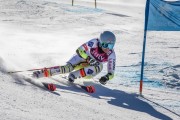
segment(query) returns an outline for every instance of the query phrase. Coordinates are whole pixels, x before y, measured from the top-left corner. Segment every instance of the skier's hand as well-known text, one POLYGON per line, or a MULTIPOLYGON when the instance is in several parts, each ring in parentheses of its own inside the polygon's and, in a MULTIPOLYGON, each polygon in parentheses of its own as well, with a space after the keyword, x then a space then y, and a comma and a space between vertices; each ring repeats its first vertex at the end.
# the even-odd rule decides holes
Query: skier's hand
POLYGON ((92 58, 88 56, 87 61, 88 62, 90 66, 98 66, 99 64, 99 62, 94 59, 92 59, 92 58))
POLYGON ((100 78, 99 81, 101 84, 105 85, 109 79, 108 76, 104 76, 100 78))

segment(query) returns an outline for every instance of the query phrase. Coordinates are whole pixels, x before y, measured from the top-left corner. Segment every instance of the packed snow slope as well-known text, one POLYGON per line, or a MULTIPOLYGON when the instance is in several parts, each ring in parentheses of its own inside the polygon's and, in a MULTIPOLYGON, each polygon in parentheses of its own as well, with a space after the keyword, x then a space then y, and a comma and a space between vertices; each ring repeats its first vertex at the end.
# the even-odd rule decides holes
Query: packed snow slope
POLYGON ((0 120, 44 120, 48 119, 53 120, 76 120, 82 120, 86 119, 91 120, 146 120, 156 120, 160 119, 165 120, 180 120, 180 95, 179 90, 180 86, 179 82, 180 78, 180 58, 179 54, 180 50, 180 39, 179 32, 149 32, 148 35, 144 85, 143 92, 144 97, 139 96, 138 89, 140 71, 141 57, 143 38, 144 12, 145 0, 115 0, 111 1, 107 0, 98 0, 97 7, 95 10, 93 1, 85 0, 78 0, 74 2, 74 6, 71 6, 71 0, 0 0, 0 104, 0 120), (35 85, 20 76, 29 76, 30 72, 25 72, 17 74, 7 74, 8 71, 21 70, 54 66, 59 65, 64 65, 69 58, 73 55, 78 47, 85 42, 93 38, 97 38, 103 30, 111 30, 116 34, 117 38, 115 49, 117 60, 115 78, 105 85, 98 84, 98 78, 106 73, 106 66, 105 64, 102 73, 92 80, 77 79, 76 83, 88 85, 94 85, 96 89, 96 93, 92 94, 88 94, 77 87, 70 85, 59 76, 55 76, 51 78, 36 79, 36 82, 47 82, 56 84, 57 88, 56 92, 50 92, 35 85))

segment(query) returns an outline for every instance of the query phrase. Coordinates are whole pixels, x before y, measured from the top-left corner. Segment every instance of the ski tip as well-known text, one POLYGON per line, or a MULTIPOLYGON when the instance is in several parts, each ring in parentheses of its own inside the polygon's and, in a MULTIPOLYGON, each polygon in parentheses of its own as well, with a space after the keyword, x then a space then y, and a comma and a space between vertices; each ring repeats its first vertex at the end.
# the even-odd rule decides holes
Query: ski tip
POLYGON ((56 85, 55 85, 51 83, 43 83, 43 84, 47 89, 51 91, 55 91, 56 89, 56 85))
POLYGON ((84 89, 89 93, 94 93, 96 91, 94 86, 84 86, 84 89))

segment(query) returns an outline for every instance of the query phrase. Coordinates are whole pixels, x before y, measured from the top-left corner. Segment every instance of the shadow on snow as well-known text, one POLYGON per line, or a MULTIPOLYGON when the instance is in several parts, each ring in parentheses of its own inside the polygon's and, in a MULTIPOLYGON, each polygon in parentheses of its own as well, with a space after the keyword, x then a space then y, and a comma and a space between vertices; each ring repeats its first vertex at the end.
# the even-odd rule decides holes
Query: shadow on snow
MULTIPOLYGON (((106 99, 109 104, 128 109, 137 111, 146 113, 156 118, 166 120, 173 120, 170 117, 162 113, 161 113, 153 108, 148 102, 145 101, 148 101, 142 98, 144 97, 140 97, 138 94, 130 93, 126 93, 126 92, 114 89, 110 89, 106 87, 99 84, 95 84, 93 83, 95 87, 96 88, 96 92, 92 94, 93 93, 88 93, 84 91, 80 88, 78 86, 72 85, 74 86, 69 86, 66 82, 58 81, 60 83, 65 85, 61 85, 57 84, 57 88, 65 90, 72 91, 74 91, 70 93, 73 94, 77 94, 80 92, 86 93, 87 94, 95 98, 100 99, 106 99), (108 96, 111 99, 107 99, 108 96)), ((92 83, 84 82, 85 85, 92 84, 92 83)))
POLYGON ((112 97, 111 99, 107 101, 110 104, 120 107, 137 111, 144 112, 156 118, 166 120, 171 120, 173 119, 167 116, 168 115, 163 114, 156 110, 149 104, 142 98, 137 94, 133 93, 129 93, 122 91, 114 89, 110 89, 105 87, 101 85, 96 85, 96 94, 92 94, 93 97, 101 99, 100 95, 101 96, 108 97, 112 97))

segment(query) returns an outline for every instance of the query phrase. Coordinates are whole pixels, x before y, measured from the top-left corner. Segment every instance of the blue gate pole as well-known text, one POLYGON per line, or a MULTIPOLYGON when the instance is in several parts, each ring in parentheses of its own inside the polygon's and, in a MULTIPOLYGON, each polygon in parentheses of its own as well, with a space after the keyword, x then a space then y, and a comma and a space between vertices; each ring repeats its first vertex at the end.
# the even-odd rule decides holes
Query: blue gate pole
POLYGON ((144 64, 145 54, 146 40, 146 36, 147 32, 145 30, 144 33, 144 39, 143 46, 142 57, 141 70, 140 84, 140 88, 139 92, 140 90, 140 95, 142 95, 143 79, 144 69, 144 64))
POLYGON ((148 21, 149 11, 149 6, 150 0, 147 0, 146 2, 145 17, 144 32, 143 48, 142 55, 141 69, 140 84, 140 89, 139 90, 141 96, 142 94, 143 81, 144 67, 145 53, 146 42, 147 28, 148 21))

